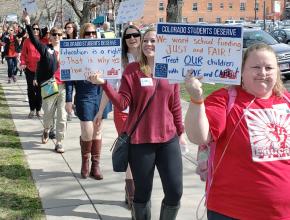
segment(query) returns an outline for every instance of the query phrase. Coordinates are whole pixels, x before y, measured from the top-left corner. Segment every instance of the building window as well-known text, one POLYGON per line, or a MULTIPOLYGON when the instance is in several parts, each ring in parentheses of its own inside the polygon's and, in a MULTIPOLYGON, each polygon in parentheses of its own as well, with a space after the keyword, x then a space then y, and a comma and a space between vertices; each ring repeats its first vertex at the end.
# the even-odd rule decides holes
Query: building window
POLYGON ((204 20, 201 16, 199 19, 198 17, 198 22, 204 22, 204 20))
POLYGON ((223 9, 224 8, 224 4, 222 3, 220 3, 220 9, 223 9))
POLYGON ((246 6, 245 3, 241 2, 240 5, 240 11, 245 11, 246 6))
POLYGON ((217 17, 216 19, 216 23, 221 23, 221 17, 217 17))
POLYGON ((162 11, 164 10, 164 4, 165 3, 161 2, 159 4, 159 10, 162 11))
POLYGON ((164 22, 164 18, 162 16, 160 19, 159 17, 159 22, 164 22))
POLYGON ((188 18, 187 17, 183 17, 182 20, 183 23, 188 23, 188 18))
POLYGON ((212 11, 212 3, 208 3, 207 8, 208 11, 212 11))
POLYGON ((231 3, 229 3, 229 9, 232 9, 233 8, 233 4, 231 3))
POLYGON ((197 3, 193 3, 192 7, 192 11, 197 11, 198 9, 197 3))

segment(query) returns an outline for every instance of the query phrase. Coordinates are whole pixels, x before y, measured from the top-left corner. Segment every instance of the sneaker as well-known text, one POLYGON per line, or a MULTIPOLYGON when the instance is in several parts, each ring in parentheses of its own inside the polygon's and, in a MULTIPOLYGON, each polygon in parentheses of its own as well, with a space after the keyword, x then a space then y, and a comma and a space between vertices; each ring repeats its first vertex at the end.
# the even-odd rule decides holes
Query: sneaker
POLYGON ((55 139, 56 137, 56 136, 55 132, 52 128, 49 133, 49 138, 51 139, 55 139))
POLYGON ((58 153, 64 153, 64 149, 62 145, 62 144, 59 143, 55 145, 55 151, 58 153))
POLYGON ((34 117, 35 113, 34 111, 30 111, 29 115, 28 113, 28 118, 31 119, 34 117))
POLYGON ((49 131, 44 130, 42 136, 42 143, 45 144, 48 142, 49 138, 49 131))

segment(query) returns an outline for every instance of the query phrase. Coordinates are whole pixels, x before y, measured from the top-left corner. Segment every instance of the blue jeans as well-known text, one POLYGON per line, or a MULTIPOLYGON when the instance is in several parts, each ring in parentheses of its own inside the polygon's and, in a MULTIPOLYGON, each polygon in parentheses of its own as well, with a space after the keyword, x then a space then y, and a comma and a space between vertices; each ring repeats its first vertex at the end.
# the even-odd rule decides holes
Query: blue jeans
POLYGON ((237 219, 230 217, 224 215, 214 211, 208 210, 207 211, 207 216, 208 220, 237 220, 237 219))
POLYGON ((16 76, 17 72, 17 58, 15 57, 6 57, 6 59, 8 67, 8 78, 10 78, 14 76, 16 76))

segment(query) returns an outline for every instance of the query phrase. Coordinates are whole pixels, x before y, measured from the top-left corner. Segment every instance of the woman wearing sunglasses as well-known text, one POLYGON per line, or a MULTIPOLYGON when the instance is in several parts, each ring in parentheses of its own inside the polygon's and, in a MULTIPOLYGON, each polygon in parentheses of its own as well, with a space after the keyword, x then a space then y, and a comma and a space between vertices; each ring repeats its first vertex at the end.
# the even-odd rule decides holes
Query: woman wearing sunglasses
MULTIPOLYGON (((122 38, 122 65, 123 69, 125 69, 129 63, 135 62, 139 59, 140 53, 141 32, 140 31, 137 27, 133 25, 128 25, 124 30, 122 38)), ((125 187, 125 200, 127 204, 128 202, 128 207, 131 208, 132 206, 134 195, 134 189, 135 189, 132 175, 129 165, 128 168, 126 172, 125 187)), ((123 111, 121 111, 117 108, 114 108, 114 121, 116 129, 119 135, 123 130, 124 126, 128 116, 129 108, 129 107, 123 111)), ((117 91, 118 89, 120 84, 120 80, 118 80, 114 87, 117 91)))
POLYGON ((65 100, 65 87, 64 83, 60 79, 59 59, 60 41, 62 38, 62 29, 54 27, 50 30, 50 39, 51 44, 47 45, 42 44, 38 39, 34 36, 32 28, 30 25, 30 18, 25 10, 23 13, 23 21, 25 22, 28 34, 30 39, 32 43, 40 54, 40 59, 37 65, 36 72, 36 76, 37 84, 40 85, 44 82, 54 77, 57 83, 59 93, 58 94, 43 100, 43 104, 42 107, 44 112, 43 119, 43 124, 44 128, 42 136, 42 143, 45 144, 48 142, 49 136, 49 132, 52 127, 54 118, 55 109, 57 109, 56 128, 56 138, 55 151, 59 153, 64 153, 64 149, 62 145, 62 142, 64 138, 66 123, 65 100))
MULTIPOLYGON (((100 158, 102 143, 102 119, 107 118, 107 114, 112 110, 112 106, 110 104, 106 105, 108 103, 108 99, 106 95, 102 91, 101 87, 93 84, 88 81, 85 80, 81 81, 72 81, 69 83, 67 83, 67 87, 66 108, 67 112, 72 112, 72 105, 73 83, 75 86, 76 91, 75 94, 76 113, 80 121, 81 131, 80 142, 82 159, 81 172, 81 176, 86 179, 89 175, 93 178, 97 180, 103 179, 103 176, 100 170, 100 158), (89 174, 89 158, 91 154, 91 169, 89 174), (94 118, 98 118, 98 123, 94 123, 94 118)), ((91 23, 85 23, 80 30, 80 38, 88 39, 92 39, 96 38, 96 27, 91 23)))
POLYGON ((180 206, 180 201, 183 189, 182 176, 182 162, 181 151, 179 141, 183 139, 183 126, 178 84, 169 84, 167 80, 153 78, 155 49, 156 33, 155 29, 150 28, 145 31, 141 43, 141 53, 139 62, 134 62, 128 65, 125 70, 122 77, 119 92, 116 92, 98 73, 89 77, 90 81, 97 84, 101 84, 106 93, 115 106, 121 110, 125 109, 129 106, 130 110, 123 130, 127 132, 131 130, 139 116, 145 107, 148 101, 156 89, 156 93, 131 137, 129 152, 129 162, 133 175, 135 186, 132 214, 134 220, 151 220, 151 206, 150 202, 154 175, 155 166, 159 173, 165 195, 162 202, 160 216, 160 220, 175 220, 180 206))
MULTIPOLYGON (((38 117, 40 117, 40 112, 42 104, 42 99, 40 89, 36 82, 35 75, 37 64, 40 58, 40 55, 38 51, 32 43, 29 37, 25 39, 23 45, 20 58, 20 70, 24 70, 26 78, 27 86, 27 92, 30 110, 30 113, 28 114, 28 118, 32 118, 36 115, 38 117)), ((32 26, 33 33, 34 37, 38 40, 40 40, 41 36, 41 34, 40 29, 38 24, 34 23, 32 26)))

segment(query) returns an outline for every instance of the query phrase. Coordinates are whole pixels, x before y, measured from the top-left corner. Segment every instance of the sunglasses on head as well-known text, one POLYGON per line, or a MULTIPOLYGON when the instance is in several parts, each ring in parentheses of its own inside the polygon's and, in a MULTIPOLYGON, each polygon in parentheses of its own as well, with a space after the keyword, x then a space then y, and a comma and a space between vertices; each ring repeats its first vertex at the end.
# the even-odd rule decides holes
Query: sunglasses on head
POLYGON ((56 36, 57 36, 61 37, 62 35, 62 33, 52 33, 51 35, 55 37, 56 36))
POLYGON ((131 34, 127 34, 123 37, 126 39, 130 39, 131 37, 136 38, 141 36, 140 33, 133 33, 131 34))
POLYGON ((96 31, 85 31, 84 34, 84 36, 90 36, 92 33, 92 35, 96 35, 96 31))
POLYGON ((34 30, 38 30, 39 32, 39 28, 31 28, 34 30))

